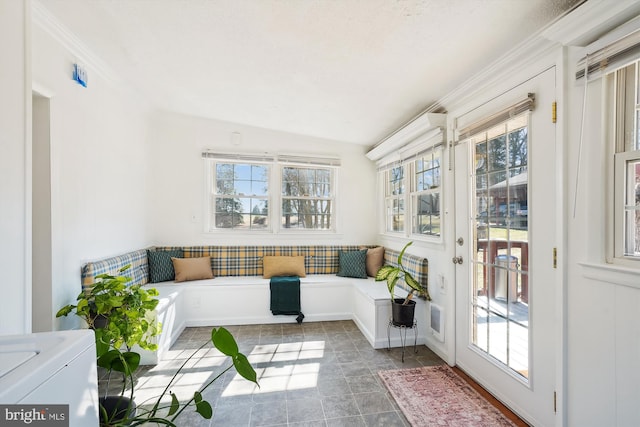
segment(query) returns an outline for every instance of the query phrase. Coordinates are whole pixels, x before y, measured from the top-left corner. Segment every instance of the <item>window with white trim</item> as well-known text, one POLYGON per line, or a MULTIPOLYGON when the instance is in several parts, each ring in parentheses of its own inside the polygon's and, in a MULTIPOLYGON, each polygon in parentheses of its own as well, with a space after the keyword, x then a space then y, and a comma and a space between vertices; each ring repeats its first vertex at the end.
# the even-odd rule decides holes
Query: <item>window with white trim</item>
POLYGON ((269 179, 270 165, 255 163, 243 163, 226 161, 214 162, 215 173, 213 175, 213 181, 211 224, 217 229, 265 230, 269 228, 269 202, 269 179))
POLYGON ((608 75, 608 86, 613 93, 612 99, 614 104, 613 126, 614 160, 614 258, 628 260, 640 260, 640 101, 639 90, 640 61, 637 61, 608 75))
POLYGON ((432 149, 427 152, 419 155, 412 165, 412 174, 413 178, 412 182, 411 203, 412 220, 413 228, 412 233, 418 235, 439 237, 441 234, 441 217, 440 213, 441 193, 441 149, 432 149))
POLYGON ((441 197, 442 175, 441 166, 442 150, 440 145, 418 152, 401 161, 397 161, 380 168, 379 173, 384 185, 385 233, 399 234, 405 237, 431 239, 436 238, 440 240, 442 227, 440 210, 441 206, 441 197))
POLYGON ((335 231, 335 194, 337 169, 340 165, 339 159, 280 155, 253 155, 204 152, 206 185, 207 191, 205 203, 207 223, 205 231, 209 232, 230 231, 265 232, 298 230, 317 231, 335 231))
POLYGON ((334 199, 333 168, 289 166, 282 166, 282 205, 281 226, 286 229, 327 230, 334 229, 334 217, 333 213, 334 199))
POLYGON ((405 165, 395 165, 383 171, 385 187, 385 229, 387 232, 398 233, 405 231, 405 204, 406 200, 405 183, 405 165))

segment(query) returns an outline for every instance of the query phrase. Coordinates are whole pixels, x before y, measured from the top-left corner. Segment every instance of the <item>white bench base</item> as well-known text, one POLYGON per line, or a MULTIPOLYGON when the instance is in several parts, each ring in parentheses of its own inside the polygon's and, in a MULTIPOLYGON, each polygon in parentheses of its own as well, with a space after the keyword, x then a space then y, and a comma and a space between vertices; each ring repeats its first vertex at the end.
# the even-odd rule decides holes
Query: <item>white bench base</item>
MULTIPOLYGON (((162 322, 162 332, 158 339, 158 350, 154 352, 141 351, 141 364, 155 364, 160 360, 186 327, 289 323, 295 322, 295 316, 274 315, 269 311, 270 301, 269 280, 256 276, 234 276, 180 283, 166 282, 146 285, 158 289, 160 301, 156 309, 157 321, 162 322)), ((390 298, 385 282, 375 282, 372 278, 366 279, 345 278, 333 275, 311 275, 301 279, 301 310, 305 317, 304 322, 346 320, 353 320, 374 349, 386 348, 388 344, 387 328, 391 314, 390 298)), ((426 302, 417 299, 415 315, 418 331, 418 344, 426 344, 426 302)), ((401 346, 399 331, 391 328, 391 347, 401 346)), ((410 330, 411 338, 411 343, 415 332, 410 330)))

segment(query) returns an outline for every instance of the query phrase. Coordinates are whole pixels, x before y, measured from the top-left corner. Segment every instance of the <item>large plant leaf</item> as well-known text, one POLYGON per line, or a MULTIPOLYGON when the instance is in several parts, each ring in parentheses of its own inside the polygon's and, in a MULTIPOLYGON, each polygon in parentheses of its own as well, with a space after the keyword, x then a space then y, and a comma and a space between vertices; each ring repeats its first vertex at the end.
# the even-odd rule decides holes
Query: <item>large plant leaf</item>
POLYGON ((104 354, 108 352, 110 347, 110 339, 107 337, 105 337, 105 330, 100 328, 96 328, 98 329, 94 329, 96 348, 96 352, 99 357, 104 354))
POLYGON ((212 341, 215 347, 219 350, 225 355, 234 357, 238 354, 239 350, 236 342, 234 338, 230 332, 224 328, 221 327, 212 333, 212 341))
POLYGON ((378 270, 375 276, 375 280, 378 281, 382 281, 386 280, 389 274, 394 271, 398 269, 397 268, 389 265, 385 265, 378 270))
POLYGON ((98 359, 97 364, 103 368, 123 373, 128 376, 132 374, 138 367, 140 363, 140 354, 133 352, 120 352, 117 348, 106 353, 99 358, 98 359))
POLYGON ((212 418, 213 413, 213 409, 208 401, 202 399, 201 393, 196 391, 194 394, 194 399, 196 406, 196 412, 200 414, 203 418, 208 419, 212 418))
POLYGON ((387 277, 387 287, 393 299, 393 292, 396 284, 399 279, 400 272, 398 269, 394 269, 387 277))
POLYGON ((410 241, 404 247, 400 253, 397 261, 399 266, 402 268, 402 259, 406 250, 406 249, 414 242, 410 241))
POLYGON ((416 281, 410 274, 406 273, 405 272, 404 280, 407 285, 413 289, 422 293, 423 289, 419 282, 416 281))
POLYGON ((112 365, 114 360, 120 357, 120 352, 114 349, 103 354, 97 359, 97 366, 110 370, 112 369, 112 365))
POLYGON ((238 353, 233 359, 233 363, 236 370, 242 377, 257 384, 257 375, 247 358, 244 354, 238 353))
POLYGON ((177 397, 174 393, 170 392, 171 399, 171 403, 169 409, 169 411, 167 415, 170 416, 176 413, 179 409, 180 405, 179 401, 177 397))
POLYGON ((75 307, 74 305, 69 305, 62 307, 56 314, 56 318, 64 316, 66 316, 72 312, 75 307))

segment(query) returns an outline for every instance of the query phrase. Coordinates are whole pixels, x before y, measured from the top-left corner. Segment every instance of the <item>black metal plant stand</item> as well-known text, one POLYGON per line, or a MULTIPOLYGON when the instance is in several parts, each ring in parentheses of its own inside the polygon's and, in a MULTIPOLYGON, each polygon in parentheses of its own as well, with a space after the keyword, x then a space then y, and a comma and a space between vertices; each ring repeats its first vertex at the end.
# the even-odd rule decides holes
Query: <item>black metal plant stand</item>
POLYGON ((414 339, 414 353, 418 353, 417 346, 417 340, 418 332, 417 323, 415 318, 412 325, 410 326, 395 323, 390 317, 387 328, 388 342, 388 346, 387 350, 391 350, 391 327, 399 329, 401 343, 402 353, 402 362, 404 362, 404 356, 405 352, 407 329, 413 329, 415 334, 414 339))

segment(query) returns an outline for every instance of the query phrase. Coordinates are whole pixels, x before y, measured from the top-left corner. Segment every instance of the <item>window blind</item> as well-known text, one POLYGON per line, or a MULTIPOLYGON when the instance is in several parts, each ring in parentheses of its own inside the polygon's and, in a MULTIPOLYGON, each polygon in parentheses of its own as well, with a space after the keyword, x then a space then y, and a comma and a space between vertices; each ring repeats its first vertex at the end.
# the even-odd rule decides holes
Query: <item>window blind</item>
POLYGON ((272 162, 275 160, 275 156, 267 153, 257 154, 226 153, 215 152, 211 151, 205 151, 201 154, 203 158, 222 160, 236 161, 259 162, 272 162))
POLYGON ((315 166, 326 166, 337 167, 341 165, 341 160, 336 157, 313 157, 309 156, 281 154, 277 155, 266 153, 226 153, 207 151, 202 152, 202 157, 206 159, 211 159, 232 161, 241 162, 275 162, 298 165, 315 166))
POLYGON ((331 166, 336 167, 341 165, 341 161, 339 158, 329 157, 310 157, 295 155, 286 155, 282 154, 277 156, 277 161, 281 163, 293 164, 302 165, 325 166, 331 166))
POLYGON ((473 123, 459 131, 459 140, 466 139, 478 133, 485 131, 518 115, 526 111, 532 111, 535 106, 535 95, 529 92, 527 98, 501 111, 497 112, 474 123, 473 123))
POLYGON ((377 171, 379 172, 397 167, 407 163, 409 163, 421 157, 427 153, 430 153, 434 151, 443 147, 443 142, 434 145, 428 148, 419 151, 407 157, 401 159, 397 159, 392 161, 388 160, 386 162, 382 161, 378 166, 377 171))
POLYGON ((586 73, 588 77, 599 77, 605 72, 613 71, 640 57, 640 28, 620 38, 604 47, 586 55, 577 62, 576 81, 584 78, 586 73))
POLYGON ((395 150, 381 159, 377 163, 378 167, 378 171, 389 169, 414 160, 424 154, 431 151, 443 147, 444 135, 442 128, 435 128, 408 144, 395 150))

